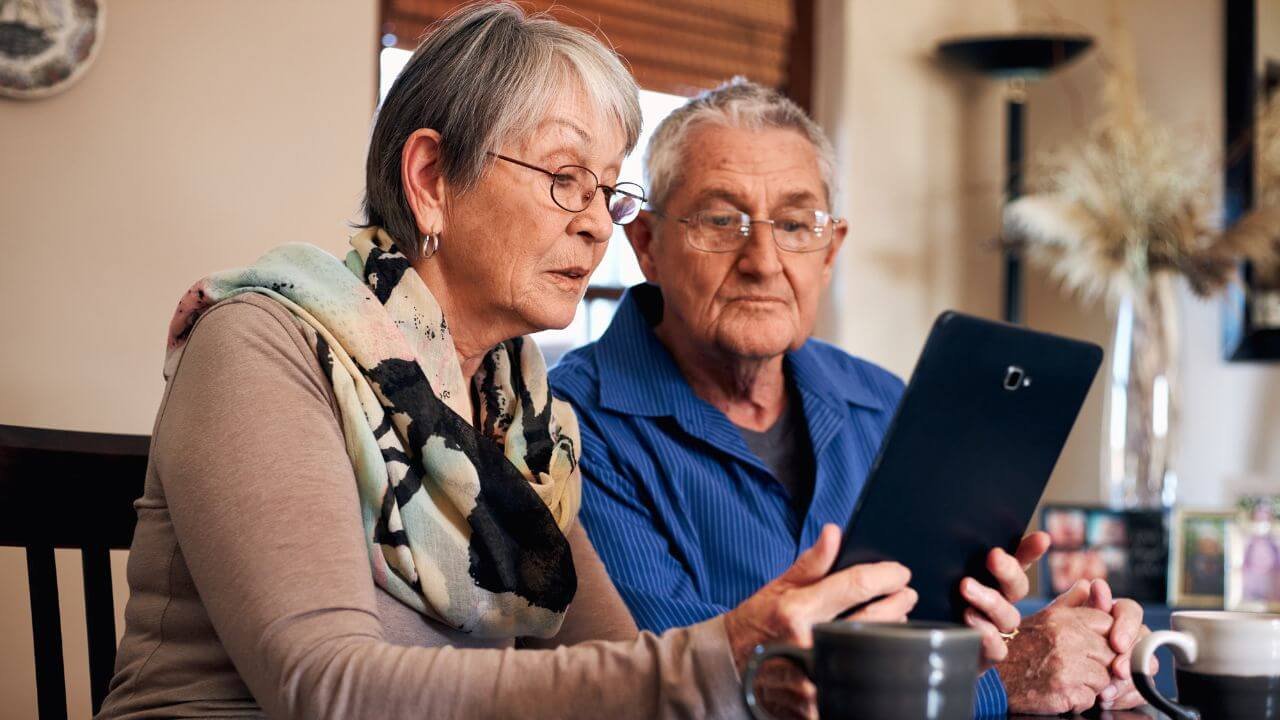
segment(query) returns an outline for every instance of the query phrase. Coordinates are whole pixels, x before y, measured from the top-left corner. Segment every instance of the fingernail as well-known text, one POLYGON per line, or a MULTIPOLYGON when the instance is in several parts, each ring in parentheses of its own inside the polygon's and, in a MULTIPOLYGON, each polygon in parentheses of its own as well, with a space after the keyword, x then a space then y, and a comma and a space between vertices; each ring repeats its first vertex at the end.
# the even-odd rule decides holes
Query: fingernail
POLYGON ((1113 685, 1109 685, 1103 689, 1101 696, 1105 702, 1109 702, 1115 699, 1118 694, 1118 689, 1113 685))

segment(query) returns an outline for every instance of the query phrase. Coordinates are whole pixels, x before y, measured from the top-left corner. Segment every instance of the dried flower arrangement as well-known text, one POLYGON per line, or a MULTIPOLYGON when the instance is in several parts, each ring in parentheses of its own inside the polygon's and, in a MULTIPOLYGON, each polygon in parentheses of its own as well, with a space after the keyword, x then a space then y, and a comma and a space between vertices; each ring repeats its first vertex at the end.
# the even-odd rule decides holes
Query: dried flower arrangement
MULTIPOLYGON (((1102 95, 1103 111, 1084 140, 1046 156, 1036 192, 1012 202, 1005 208, 1004 237, 1023 250, 1031 261, 1048 269, 1066 288, 1085 302, 1106 298, 1111 305, 1127 294, 1143 291, 1154 275, 1164 272, 1184 276, 1195 293, 1206 297, 1223 289, 1234 278, 1239 261, 1249 258, 1268 268, 1275 264, 1280 212, 1258 212, 1224 233, 1216 227, 1215 181, 1219 166, 1212 154, 1153 120, 1141 104, 1131 46, 1122 28, 1114 60, 1106 69, 1102 95)), ((1280 120, 1277 116, 1275 151, 1280 157, 1280 120)))

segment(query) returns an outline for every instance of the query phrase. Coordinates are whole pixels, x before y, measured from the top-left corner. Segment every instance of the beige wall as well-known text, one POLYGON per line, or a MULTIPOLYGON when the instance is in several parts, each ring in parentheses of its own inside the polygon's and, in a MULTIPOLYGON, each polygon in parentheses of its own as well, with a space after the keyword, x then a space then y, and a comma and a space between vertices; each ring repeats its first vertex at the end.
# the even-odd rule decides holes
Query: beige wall
MULTIPOLYGON (((217 2, 113 0, 107 4, 107 33, 98 61, 80 83, 58 97, 34 102, 0 101, 0 352, 0 423, 133 433, 148 433, 161 390, 163 340, 169 314, 186 286, 210 270, 249 263, 266 248, 284 241, 308 241, 337 252, 343 245, 362 187, 363 155, 375 93, 376 5, 372 0, 333 2, 222 0, 217 2)), ((24 563, 21 551, 2 550, 0 560, 0 718, 34 718, 34 687, 24 563)), ((78 556, 59 553, 66 648, 72 659, 68 680, 73 718, 89 715, 78 556)), ((50 498, 50 519, 56 521, 56 500, 50 498)))
POLYGON ((944 71, 931 59, 933 44, 944 35, 985 30, 994 22, 1012 26, 1012 6, 1005 0, 908 0, 890 3, 874 0, 823 0, 819 5, 819 57, 815 114, 834 140, 841 169, 836 209, 847 215, 851 226, 832 293, 824 333, 849 351, 869 358, 904 376, 911 371, 919 346, 938 312, 951 306, 987 315, 998 314, 998 256, 982 246, 996 234, 1002 177, 999 90, 989 83, 944 71))
MULTIPOLYGON (((1023 23, 1094 34, 1099 46, 1080 61, 1031 88, 1028 109, 1028 146, 1032 155, 1078 136, 1096 110, 1101 54, 1114 44, 1109 0, 976 0, 960 3, 943 0, 823 0, 819 4, 819 99, 815 112, 835 141, 842 166, 840 208, 849 214, 851 232, 820 330, 828 338, 901 374, 909 374, 933 317, 947 307, 994 317, 999 313, 1000 274, 998 257, 982 247, 997 232, 1003 150, 1002 94, 995 83, 939 69, 930 56, 938 39, 959 33, 1008 31, 1023 23)), ((1184 319, 1184 443, 1178 458, 1182 499, 1192 506, 1230 502, 1239 491, 1260 487, 1280 491, 1280 368, 1221 361, 1219 304, 1197 300, 1184 291, 1180 298, 1184 319)), ((1153 114, 1217 151, 1222 145, 1222 0, 1122 0, 1135 40, 1142 90, 1153 114)), ((1100 459, 1105 400, 1104 383, 1095 383, 1045 496, 1048 501, 1102 502, 1100 459)), ((1102 307, 1083 307, 1065 298, 1042 272, 1032 270, 1026 280, 1026 321, 1033 327, 1090 339, 1110 349, 1110 320, 1102 307)))
MULTIPOLYGON (((33 103, 0 102, 0 252, 0 368, 0 423, 147 433, 159 397, 162 336, 173 303, 189 283, 211 269, 239 265, 279 241, 304 240, 339 251, 359 196, 361 159, 374 92, 375 3, 221 2, 211 3, 111 0, 103 55, 81 83, 60 97, 33 103)), ((821 0, 817 114, 834 138, 843 170, 838 206, 852 224, 823 333, 848 349, 907 375, 935 314, 949 307, 994 317, 999 311, 999 259, 982 245, 998 232, 1003 120, 1000 89, 990 82, 940 69, 930 57, 936 39, 950 34, 1011 29, 1018 17, 1013 0, 821 0)), ((1214 503, 1248 484, 1280 479, 1280 369, 1220 362, 1217 305, 1184 299, 1187 439, 1180 459, 1184 497, 1195 503, 1214 503)), ((1220 146, 1220 0, 1124 0, 1137 41, 1144 91, 1157 115, 1220 146)), ((0 712, 0 719, 35 717, 22 553, 0 550, 0 712)), ((1096 53, 1032 90, 1029 114, 1031 149, 1052 146, 1080 130, 1092 112, 1099 70, 1096 53)), ((1052 500, 1098 501, 1103 392, 1096 385, 1047 493, 1052 500)), ((1042 274, 1028 277, 1028 324, 1108 343, 1109 322, 1099 308, 1082 308, 1064 299, 1042 274)), ((72 714, 87 716, 77 557, 60 552, 72 714)), ((1107 47, 1106 0, 1026 3, 1036 13, 1062 15, 1065 28, 1093 31, 1107 47)))

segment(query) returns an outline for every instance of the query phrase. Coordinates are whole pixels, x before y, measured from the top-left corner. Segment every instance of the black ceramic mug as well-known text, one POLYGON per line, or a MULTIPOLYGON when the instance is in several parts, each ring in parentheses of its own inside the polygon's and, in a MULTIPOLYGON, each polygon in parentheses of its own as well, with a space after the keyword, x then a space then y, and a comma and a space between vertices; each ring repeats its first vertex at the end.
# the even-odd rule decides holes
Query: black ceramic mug
POLYGON ((1136 688, 1152 705, 1176 720, 1280 720, 1280 615, 1221 611, 1173 612, 1171 620, 1172 630, 1151 633, 1136 645, 1131 657, 1131 668, 1136 688), (1178 699, 1176 703, 1160 695, 1147 669, 1156 649, 1167 643, 1174 653, 1178 699))
POLYGON ((976 630, 955 624, 919 622, 889 624, 848 622, 831 622, 813 626, 813 649, 782 645, 758 647, 747 665, 742 687, 745 702, 755 720, 771 720, 771 716, 760 707, 754 692, 754 681, 762 663, 771 658, 783 658, 799 666, 817 687, 819 713, 822 720, 901 720, 906 717, 939 720, 971 720, 981 657, 981 636, 976 630))

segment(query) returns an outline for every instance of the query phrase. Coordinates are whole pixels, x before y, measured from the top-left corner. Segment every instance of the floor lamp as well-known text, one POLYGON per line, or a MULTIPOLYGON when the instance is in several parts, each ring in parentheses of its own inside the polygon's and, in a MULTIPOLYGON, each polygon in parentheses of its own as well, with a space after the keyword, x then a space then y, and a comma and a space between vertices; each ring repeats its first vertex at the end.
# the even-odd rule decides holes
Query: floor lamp
MULTIPOLYGON (((1084 35, 1015 33, 999 35, 970 36, 945 40, 938 44, 938 54, 947 62, 1004 82, 1006 86, 1005 195, 1006 202, 1018 198, 1022 192, 1024 129, 1024 114, 1027 84, 1038 80, 1075 59, 1093 44, 1092 38, 1084 35)), ((1006 247, 1004 251, 1003 300, 1003 317, 1008 323, 1023 322, 1021 258, 1018 249, 1006 247)))

